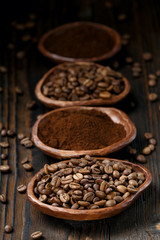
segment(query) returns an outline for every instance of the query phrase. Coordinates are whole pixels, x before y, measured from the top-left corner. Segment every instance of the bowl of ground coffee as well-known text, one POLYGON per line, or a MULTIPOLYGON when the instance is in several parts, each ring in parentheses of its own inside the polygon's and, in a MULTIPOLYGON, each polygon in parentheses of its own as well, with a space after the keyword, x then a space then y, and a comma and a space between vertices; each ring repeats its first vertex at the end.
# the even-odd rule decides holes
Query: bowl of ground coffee
POLYGON ((81 62, 74 63, 69 63, 61 64, 53 68, 46 73, 38 83, 35 90, 35 93, 37 97, 42 103, 48 107, 52 108, 57 107, 64 107, 85 105, 89 106, 104 105, 112 105, 118 102, 128 95, 130 89, 130 85, 127 79, 119 72, 113 70, 109 67, 93 63, 81 62))
POLYGON ((119 34, 113 29, 107 26, 95 23, 89 22, 74 22, 76 23, 71 23, 63 25, 52 30, 46 33, 40 40, 38 46, 39 51, 46 57, 53 61, 58 62, 64 62, 85 61, 99 61, 110 58, 114 55, 120 50, 121 46, 121 39, 119 34))
POLYGON ((114 152, 122 148, 128 144, 133 141, 136 135, 136 129, 134 125, 125 113, 117 109, 113 108, 79 107, 70 107, 66 108, 60 108, 49 112, 45 114, 39 119, 35 123, 32 130, 32 137, 35 145, 45 153, 51 156, 59 159, 83 156, 87 154, 93 156, 103 156, 110 153, 114 152))
POLYGON ((93 158, 88 155, 83 158, 77 159, 72 159, 49 165, 45 164, 43 169, 34 176, 29 183, 27 189, 27 196, 32 204, 45 214, 58 218, 81 221, 88 220, 93 220, 107 218, 114 216, 127 209, 150 184, 152 179, 150 172, 144 167, 127 161, 105 158, 93 158))

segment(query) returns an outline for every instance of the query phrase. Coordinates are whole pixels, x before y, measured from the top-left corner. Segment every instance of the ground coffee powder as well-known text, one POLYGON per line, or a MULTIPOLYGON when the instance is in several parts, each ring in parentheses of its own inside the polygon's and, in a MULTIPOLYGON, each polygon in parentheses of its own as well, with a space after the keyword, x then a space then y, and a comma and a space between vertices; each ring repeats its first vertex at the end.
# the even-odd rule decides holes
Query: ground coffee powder
POLYGON ((121 124, 117 124, 112 121, 110 117, 105 114, 95 110, 83 110, 77 111, 75 110, 67 111, 63 110, 65 111, 57 112, 53 113, 50 117, 45 119, 39 124, 38 135, 41 141, 47 145, 56 148, 66 150, 87 150, 100 149, 112 144, 120 140, 126 136, 126 133, 124 128, 121 124))
POLYGON ((96 57, 100 56, 109 51, 113 48, 114 42, 113 38, 104 30, 95 27, 90 25, 84 24, 74 27, 70 28, 65 31, 62 31, 57 34, 52 35, 44 42, 46 49, 47 49, 51 52, 62 56, 73 58, 89 58, 96 57))

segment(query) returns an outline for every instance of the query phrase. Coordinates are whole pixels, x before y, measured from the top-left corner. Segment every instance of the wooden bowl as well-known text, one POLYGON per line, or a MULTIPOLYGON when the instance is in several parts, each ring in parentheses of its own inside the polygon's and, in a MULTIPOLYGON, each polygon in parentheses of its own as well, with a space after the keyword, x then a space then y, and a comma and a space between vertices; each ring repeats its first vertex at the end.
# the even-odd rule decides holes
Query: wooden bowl
MULTIPOLYGON (((50 215, 54 217, 64 219, 81 221, 88 220, 94 220, 106 218, 109 218, 120 213, 130 207, 143 191, 150 185, 152 178, 151 174, 145 167, 126 161, 119 160, 115 159, 110 159, 108 160, 114 161, 118 161, 132 167, 135 171, 140 172, 141 172, 145 175, 146 179, 144 183, 140 186, 137 193, 131 195, 122 202, 112 207, 90 210, 82 210, 66 209, 61 207, 57 207, 46 204, 38 200, 34 193, 34 188, 36 177, 36 175, 32 178, 28 185, 27 190, 27 194, 28 198, 32 205, 33 205, 39 210, 45 214, 50 215)), ((103 160, 107 158, 98 158, 99 160, 103 160)), ((43 173, 43 169, 42 168, 39 173, 43 173)), ((67 161, 63 161, 65 162, 69 162, 69 160, 67 161)))
MULTIPOLYGON (((54 100, 50 98, 45 96, 42 92, 42 87, 47 80, 48 76, 52 74, 58 67, 57 65, 56 67, 54 67, 47 72, 37 84, 35 90, 35 94, 39 101, 41 102, 46 106, 50 108, 61 107, 81 106, 94 106, 107 105, 111 105, 115 104, 120 101, 127 96, 130 90, 130 85, 128 81, 125 77, 123 77, 124 85, 124 90, 119 94, 114 96, 110 96, 112 97, 108 99, 96 99, 81 101, 66 101, 54 100)), ((102 67, 101 65, 93 63, 82 62, 78 62, 75 64, 82 65, 88 65, 86 66, 97 65, 98 67, 102 67)))
MULTIPOLYGON (((71 23, 63 25, 52 30, 43 35, 39 42, 38 47, 39 50, 44 56, 57 63, 62 62, 68 62, 83 61, 87 61, 91 62, 100 61, 111 58, 113 56, 120 50, 121 46, 121 39, 119 34, 113 29, 107 26, 100 24, 89 22, 73 22, 75 23, 71 23), (60 35, 68 32, 68 30, 84 26, 88 26, 94 28, 96 32, 100 31, 105 32, 110 38, 113 42, 113 45, 109 51, 105 52, 101 55, 88 58, 75 58, 63 56, 52 52, 49 50, 51 43, 49 42, 53 38, 52 42, 54 45, 54 40, 55 36, 60 36, 60 35)), ((73 37, 73 42, 74 40, 74 35, 73 37)))
POLYGON ((136 135, 136 129, 133 123, 132 122, 125 113, 115 108, 87 107, 70 107, 68 108, 62 108, 51 111, 45 114, 39 119, 37 120, 32 129, 32 137, 34 142, 36 146, 46 154, 53 157, 60 159, 66 159, 74 157, 78 157, 86 155, 95 156, 104 156, 111 153, 116 151, 124 147, 130 143, 135 139, 136 135), (113 122, 123 125, 126 132, 126 136, 119 141, 113 144, 101 149, 91 150, 79 150, 81 151, 65 150, 57 149, 50 147, 46 145, 39 139, 38 134, 38 128, 42 120, 43 122, 46 117, 46 119, 52 115, 56 112, 63 111, 72 111, 73 109, 77 111, 84 110, 92 110, 94 109, 106 114, 111 118, 113 122))

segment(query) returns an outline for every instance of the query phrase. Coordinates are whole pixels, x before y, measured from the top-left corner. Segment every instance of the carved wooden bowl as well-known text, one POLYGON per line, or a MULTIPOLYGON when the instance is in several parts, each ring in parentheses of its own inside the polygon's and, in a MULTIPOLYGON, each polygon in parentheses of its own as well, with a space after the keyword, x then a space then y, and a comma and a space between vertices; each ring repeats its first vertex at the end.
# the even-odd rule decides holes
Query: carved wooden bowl
MULTIPOLYGON (((68 62, 83 61, 87 61, 91 62, 100 61, 111 58, 113 56, 120 50, 121 46, 121 39, 119 34, 113 29, 107 26, 100 24, 89 22, 76 22, 72 23, 66 24, 51 30, 42 36, 42 37, 39 42, 38 47, 39 50, 44 56, 57 63, 60 62, 68 62), (68 57, 62 55, 64 54, 59 54, 51 51, 50 48, 53 44, 54 46, 54 42, 55 36, 57 39, 57 35, 59 37, 65 41, 65 35, 68 31, 76 29, 81 27, 84 26, 92 27, 97 33, 102 32, 106 34, 112 42, 112 45, 108 51, 101 54, 102 55, 85 58, 87 57, 79 58, 75 58, 67 56, 68 57)), ((72 43, 78 46, 78 42, 73 42, 74 40, 74 35, 72 43)), ((106 41, 106 45, 108 44, 106 41)))
MULTIPOLYGON (((84 210, 80 210, 68 209, 60 207, 57 207, 43 203, 37 199, 37 198, 34 193, 34 188, 36 177, 36 175, 32 178, 28 185, 27 190, 27 194, 28 198, 32 205, 33 205, 39 210, 45 214, 50 215, 57 218, 72 220, 83 221, 90 220, 94 220, 106 218, 109 218, 120 213, 130 207, 134 202, 150 184, 152 179, 151 173, 145 167, 126 161, 119 160, 115 159, 108 159, 114 161, 116 161, 115 160, 125 164, 132 167, 136 172, 141 172, 145 175, 146 179, 144 183, 140 186, 139 187, 137 193, 133 194, 130 195, 130 196, 120 203, 112 207, 97 209, 84 210)), ((107 158, 98 158, 99 160, 103 160, 107 158)), ((43 169, 42 168, 39 173, 43 173, 43 169)), ((69 162, 69 160, 67 161, 63 161, 65 162, 69 162)))
POLYGON ((32 137, 34 142, 36 146, 46 154, 53 157, 60 159, 66 159, 74 157, 78 157, 86 155, 95 156, 104 156, 113 152, 117 151, 130 143, 135 139, 136 135, 136 129, 133 123, 132 122, 125 113, 115 108, 90 107, 69 107, 67 108, 62 108, 51 111, 45 114, 39 119, 36 122, 33 127, 32 132, 32 137), (78 151, 68 150, 64 150, 53 148, 44 144, 39 138, 38 135, 38 128, 42 121, 44 122, 45 120, 56 112, 59 111, 72 111, 73 109, 77 111, 84 110, 89 110, 87 111, 94 109, 106 114, 111 118, 113 122, 123 125, 126 132, 126 136, 119 141, 112 144, 106 147, 101 149, 91 150, 82 150, 78 151))
MULTIPOLYGON (((127 96, 130 90, 130 85, 128 81, 125 77, 123 77, 124 85, 124 89, 120 94, 116 95, 112 95, 111 98, 107 99, 97 99, 78 101, 65 101, 55 100, 45 96, 42 92, 42 87, 47 80, 47 78, 59 67, 57 66, 55 67, 54 67, 47 72, 37 84, 35 90, 35 94, 39 101, 43 103, 46 106, 51 108, 60 107, 82 106, 94 106, 111 105, 115 104, 120 101, 127 96)), ((99 67, 101 67, 101 65, 93 63, 82 62, 78 62, 75 64, 81 65, 85 65, 89 66, 96 65, 99 67)))

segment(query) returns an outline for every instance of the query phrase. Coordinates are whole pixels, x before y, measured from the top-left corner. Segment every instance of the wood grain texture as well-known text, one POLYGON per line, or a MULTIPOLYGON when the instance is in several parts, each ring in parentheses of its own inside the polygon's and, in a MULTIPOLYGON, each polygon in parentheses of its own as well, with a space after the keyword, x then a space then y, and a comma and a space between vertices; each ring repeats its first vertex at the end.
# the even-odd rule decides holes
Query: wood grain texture
MULTIPOLYGON (((51 163, 50 158, 44 155, 36 148, 29 150, 24 149, 19 143, 17 139, 9 139, 10 144, 8 160, 4 161, 0 160, 2 164, 8 162, 12 170, 10 174, 0 174, 0 192, 6 193, 9 200, 7 205, 0 204, 0 239, 5 240, 28 240, 32 232, 39 230, 43 232, 44 239, 51 240, 85 240, 87 236, 95 240, 122 240, 143 239, 148 240, 152 239, 159 240, 159 231, 156 227, 160 220, 160 166, 159 162, 160 148, 160 128, 159 124, 160 120, 160 112, 157 110, 160 103, 160 79, 157 80, 157 87, 150 89, 147 83, 149 73, 153 73, 160 68, 160 29, 159 25, 160 19, 160 2, 157 0, 148 0, 144 1, 132 0, 128 1, 122 0, 111 0, 112 8, 105 7, 106 0, 85 0, 87 1, 73 0, 69 1, 65 0, 53 1, 54 0, 43 1, 45 0, 25 1, 16 0, 11 2, 5 1, 0 9, 0 23, 2 35, 0 39, 0 65, 6 65, 9 70, 7 74, 0 74, 0 84, 3 88, 3 93, 0 93, 0 121, 3 121, 6 128, 13 128, 18 132, 22 132, 29 135, 37 115, 49 110, 37 102, 38 106, 35 111, 30 111, 26 109, 26 103, 28 100, 35 99, 34 90, 36 84, 47 71, 54 65, 40 55, 37 50, 37 44, 30 42, 25 43, 20 40, 24 33, 29 33, 38 39, 46 32, 59 25, 75 21, 92 21, 108 25, 114 28, 121 34, 129 33, 132 37, 128 45, 124 47, 119 54, 109 61, 103 62, 104 66, 108 64, 112 66, 116 59, 120 65, 119 69, 129 80, 131 84, 131 94, 116 106, 126 112, 135 124, 137 128, 138 135, 132 146, 136 148, 140 152, 147 143, 144 139, 144 132, 151 131, 157 140, 156 150, 148 157, 145 165, 151 172, 153 177, 152 184, 128 210, 112 218, 97 221, 81 223, 77 222, 60 220, 44 215, 31 206, 25 195, 20 195, 16 189, 19 184, 27 184, 33 175, 41 169, 45 163, 51 163), (32 12, 37 14, 36 25, 33 29, 27 29, 23 31, 16 29, 10 25, 15 19, 19 22, 28 21, 28 14, 32 12), (131 72, 131 66, 125 64, 125 56, 132 56, 135 61, 139 61, 142 65, 142 73, 140 78, 133 78, 131 72), (20 162, 27 155, 31 158, 34 169, 34 172, 25 172, 20 162), (158 92, 159 98, 158 102, 150 103, 147 98, 148 92, 158 92), (153 55, 153 61, 149 62, 145 62, 142 57, 142 53, 149 50, 153 55), (12 234, 6 234, 3 232, 5 223, 13 224, 14 230, 12 234), (16 52, 23 49, 27 52, 25 59, 17 60, 16 56, 16 52), (16 96, 14 89, 14 85, 19 85, 24 91, 24 96, 16 96), (121 13, 126 13, 127 19, 122 22, 117 21, 117 16, 121 13), (12 41, 16 46, 16 50, 11 50, 7 49, 7 44, 12 41), (135 102, 135 108, 130 107, 130 102, 135 102)), ((129 156, 125 148, 122 152, 115 154, 116 158, 128 158, 129 156)), ((134 161, 134 157, 130 157, 131 161, 134 161)))

